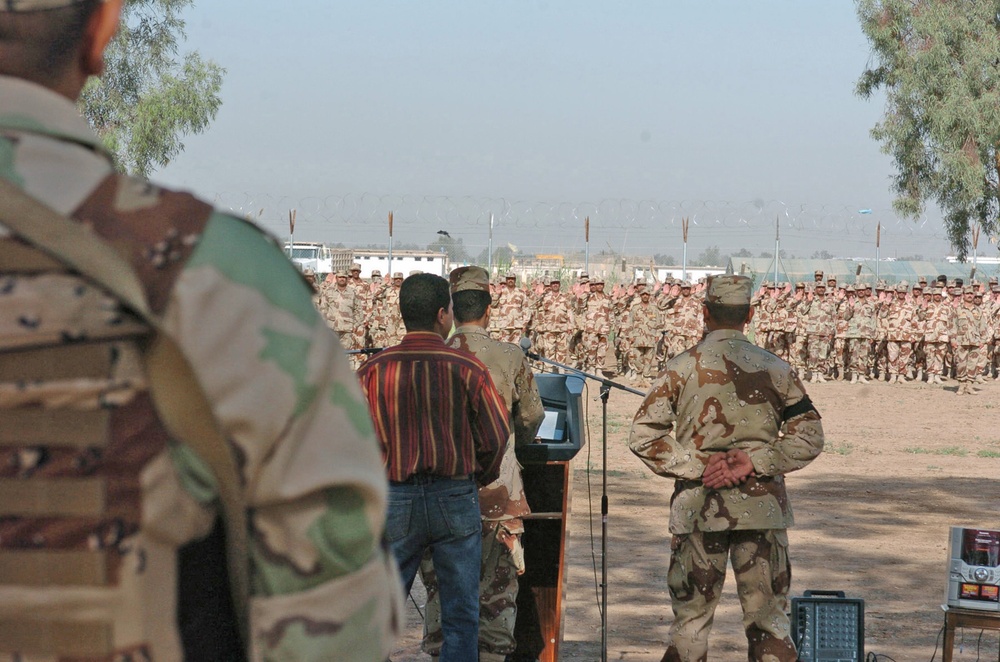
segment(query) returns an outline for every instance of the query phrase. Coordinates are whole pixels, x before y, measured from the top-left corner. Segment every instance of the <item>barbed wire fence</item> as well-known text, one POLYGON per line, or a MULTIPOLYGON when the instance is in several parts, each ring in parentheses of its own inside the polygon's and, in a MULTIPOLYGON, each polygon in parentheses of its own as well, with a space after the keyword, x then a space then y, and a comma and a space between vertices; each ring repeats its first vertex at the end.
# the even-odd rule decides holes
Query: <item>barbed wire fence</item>
MULTIPOLYGON (((682 220, 689 219, 689 258, 712 246, 724 255, 747 249, 754 255, 774 252, 776 232, 785 255, 808 258, 821 251, 841 257, 873 257, 880 225, 881 257, 923 256, 927 259, 940 259, 951 250, 941 219, 926 216, 915 221, 898 217, 892 209, 860 209, 847 206, 759 199, 747 201, 606 199, 595 202, 556 202, 517 200, 500 197, 403 195, 369 193, 298 197, 261 193, 218 193, 214 204, 251 219, 282 239, 289 236, 288 211, 296 209, 295 239, 338 243, 351 247, 388 244, 388 212, 394 212, 394 243, 432 246, 440 230, 459 240, 472 257, 489 247, 509 246, 524 254, 573 254, 585 250, 584 222, 589 217, 591 253, 645 256, 667 254, 679 258, 682 241, 682 220)), ((996 252, 995 238, 989 239, 992 246, 980 241, 980 250, 996 252)))

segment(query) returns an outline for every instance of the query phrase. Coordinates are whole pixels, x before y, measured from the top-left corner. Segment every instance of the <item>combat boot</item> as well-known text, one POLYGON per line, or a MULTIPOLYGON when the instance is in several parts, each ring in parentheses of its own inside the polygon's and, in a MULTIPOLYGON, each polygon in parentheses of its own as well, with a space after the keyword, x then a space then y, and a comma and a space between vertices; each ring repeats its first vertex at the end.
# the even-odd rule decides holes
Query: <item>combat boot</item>
POLYGON ((859 380, 858 379, 858 375, 857 373, 853 373, 850 379, 850 384, 857 384, 859 380))
POLYGON ((869 382, 869 378, 865 376, 867 375, 861 374, 858 377, 858 381, 863 384, 868 384, 869 382))
POLYGON ((921 368, 916 370, 916 375, 915 380, 919 382, 923 381, 924 373, 923 369, 921 368))

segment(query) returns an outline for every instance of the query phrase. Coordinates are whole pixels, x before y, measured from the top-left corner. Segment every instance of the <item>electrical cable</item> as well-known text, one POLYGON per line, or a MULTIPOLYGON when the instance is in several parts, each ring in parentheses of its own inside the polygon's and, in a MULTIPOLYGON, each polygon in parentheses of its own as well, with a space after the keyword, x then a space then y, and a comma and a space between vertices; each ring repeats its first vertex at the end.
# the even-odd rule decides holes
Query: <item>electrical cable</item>
MULTIPOLYGON (((600 593, 600 581, 598 577, 597 553, 595 547, 594 514, 591 479, 592 471, 591 461, 593 444, 587 442, 587 454, 586 477, 588 500, 588 518, 590 533, 590 541, 592 564, 594 577, 595 600, 599 615, 603 620, 604 607, 601 602, 600 593)), ((584 385, 584 416, 587 440, 591 439, 591 432, 589 414, 589 385, 585 380, 584 385)))

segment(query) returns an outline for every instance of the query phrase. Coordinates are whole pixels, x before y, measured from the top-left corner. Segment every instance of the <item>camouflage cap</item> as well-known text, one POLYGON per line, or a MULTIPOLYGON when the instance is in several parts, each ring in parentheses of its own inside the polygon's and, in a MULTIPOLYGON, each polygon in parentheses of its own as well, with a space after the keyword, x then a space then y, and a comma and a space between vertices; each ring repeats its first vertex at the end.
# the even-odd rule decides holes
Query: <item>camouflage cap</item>
POLYGON ((512 271, 506 272, 505 279, 509 280, 514 279, 515 281, 517 277, 516 274, 512 271))
POLYGON ((599 276, 595 276, 594 278, 590 279, 590 284, 605 284, 605 281, 603 277, 599 276))
POLYGON ((25 12, 56 9, 68 7, 76 4, 80 4, 83 0, 0 0, 0 12, 25 12))
POLYGON ((814 272, 814 276, 823 276, 824 272, 821 270, 817 270, 814 272))
POLYGON ((361 271, 362 267, 359 263, 353 263, 350 268, 350 271, 361 271))
POLYGON ((485 269, 475 266, 458 267, 449 273, 449 280, 452 294, 470 290, 476 290, 490 293, 489 275, 485 269))
POLYGON ((908 292, 909 288, 905 281, 898 284, 894 288, 896 292, 904 292, 902 293, 908 292))
POLYGON ((582 272, 579 277, 580 280, 589 280, 590 278, 589 274, 586 272, 582 272))
POLYGON ((644 277, 640 277, 635 280, 635 285, 646 285, 647 283, 646 279, 644 277))
POLYGON ((845 287, 847 293, 854 293, 856 290, 854 286, 849 284, 845 287))
POLYGON ((371 273, 371 277, 373 278, 377 277, 381 277, 382 275, 381 271, 378 269, 373 269, 371 273))
POLYGON ((806 283, 802 281, 800 281, 795 284, 796 289, 805 289, 806 283))
POLYGON ((401 272, 395 272, 391 275, 393 279, 403 279, 404 277, 403 273, 401 272))
POLYGON ((684 288, 690 289, 692 286, 691 282, 686 280, 682 280, 684 281, 681 281, 680 286, 682 289, 686 289, 684 288))
POLYGON ((303 275, 307 277, 315 277, 315 270, 312 268, 308 267, 304 269, 303 270, 303 275))
POLYGON ((341 269, 336 271, 335 276, 339 278, 342 277, 348 277, 348 273, 345 269, 341 269))
POLYGON ((769 288, 773 286, 772 285, 770 281, 766 281, 766 280, 762 282, 761 287, 765 288, 769 288))
POLYGON ((750 278, 743 276, 722 274, 708 277, 705 302, 726 305, 749 305, 751 301, 753 283, 750 278))
POLYGON ((967 285, 962 288, 962 293, 965 294, 975 294, 976 292, 976 288, 971 285, 967 285))

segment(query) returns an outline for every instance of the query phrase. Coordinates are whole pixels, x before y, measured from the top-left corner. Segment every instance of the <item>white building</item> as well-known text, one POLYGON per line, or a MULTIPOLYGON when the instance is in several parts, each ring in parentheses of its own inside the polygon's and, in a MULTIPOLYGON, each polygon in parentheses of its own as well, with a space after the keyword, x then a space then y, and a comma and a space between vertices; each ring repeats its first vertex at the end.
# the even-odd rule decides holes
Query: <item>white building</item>
POLYGON ((395 272, 401 272, 405 277, 416 271, 436 274, 444 277, 448 276, 447 254, 442 252, 404 250, 392 252, 391 266, 388 251, 380 249, 353 249, 354 257, 353 261, 361 265, 361 278, 369 278, 373 270, 380 270, 383 276, 395 272))

